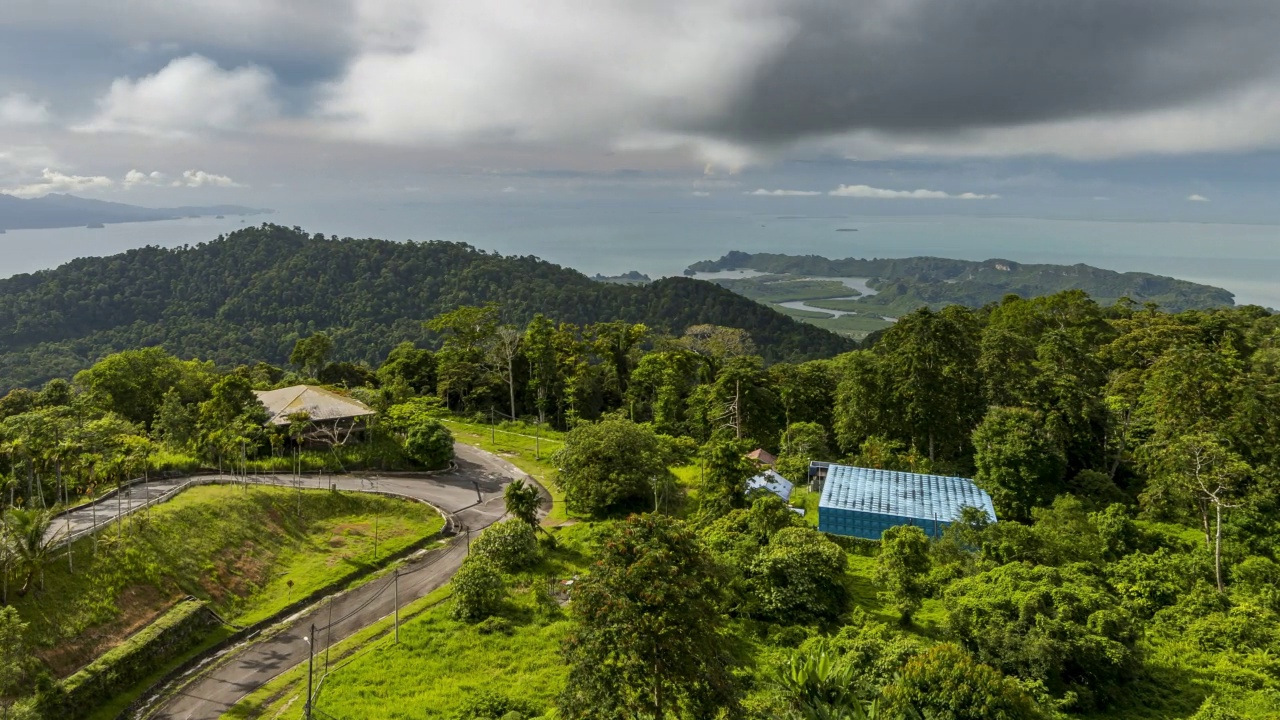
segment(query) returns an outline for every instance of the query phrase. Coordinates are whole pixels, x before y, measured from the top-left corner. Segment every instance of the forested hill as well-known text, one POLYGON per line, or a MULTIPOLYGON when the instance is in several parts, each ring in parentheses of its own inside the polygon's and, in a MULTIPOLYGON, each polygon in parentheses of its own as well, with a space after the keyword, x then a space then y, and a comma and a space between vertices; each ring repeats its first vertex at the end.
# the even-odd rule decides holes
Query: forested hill
POLYGON ((689 325, 708 323, 746 329, 769 359, 804 359, 833 355, 849 349, 853 343, 825 330, 802 324, 714 284, 675 277, 639 287, 595 282, 579 272, 527 256, 501 256, 451 242, 403 243, 380 240, 327 238, 265 223, 198 246, 173 249, 145 248, 110 257, 78 259, 59 268, 0 280, 0 391, 73 374, 109 352, 158 344, 180 356, 210 359, 225 365, 261 360, 284 362, 299 335, 327 331, 348 360, 379 361, 401 340, 429 341, 421 322, 459 305, 500 302, 506 321, 523 323, 539 312, 557 321, 580 323, 615 320, 644 323, 664 332, 680 333, 689 325))
POLYGON ((690 266, 687 273, 745 269, 774 274, 832 277, 872 277, 870 286, 879 290, 882 296, 871 302, 901 306, 897 309, 928 305, 936 307, 952 303, 975 307, 998 301, 1006 294, 1034 297, 1069 290, 1083 290, 1101 304, 1110 304, 1123 296, 1138 303, 1153 302, 1168 311, 1215 308, 1234 305, 1234 295, 1224 289, 1163 276, 1137 272, 1124 273, 1083 265, 1023 264, 1008 260, 994 259, 980 262, 928 257, 885 259, 844 258, 835 260, 813 255, 755 254, 733 251, 717 260, 700 262, 690 266))

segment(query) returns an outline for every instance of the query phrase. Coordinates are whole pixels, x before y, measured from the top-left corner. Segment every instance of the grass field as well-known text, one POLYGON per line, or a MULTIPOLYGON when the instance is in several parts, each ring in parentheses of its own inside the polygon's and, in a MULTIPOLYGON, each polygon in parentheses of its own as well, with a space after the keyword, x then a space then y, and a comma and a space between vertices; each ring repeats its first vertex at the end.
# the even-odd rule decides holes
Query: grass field
POLYGON ((562 446, 564 433, 523 423, 505 422, 495 426, 473 423, 451 418, 441 418, 457 440, 492 453, 501 457, 535 478, 551 494, 553 501, 553 510, 543 523, 549 525, 560 524, 569 520, 570 516, 564 503, 564 494, 554 486, 550 479, 554 469, 550 459, 552 454, 562 446))
MULTIPOLYGON (((554 528, 555 548, 543 543, 543 559, 535 569, 508 578, 513 591, 501 615, 510 625, 506 632, 485 632, 483 627, 450 620, 448 587, 402 609, 400 644, 394 644, 388 619, 334 646, 331 656, 332 673, 324 681, 315 707, 329 717, 345 720, 368 718, 446 720, 468 696, 481 690, 491 690, 549 707, 568 674, 558 651, 570 627, 564 611, 546 590, 559 587, 559 582, 584 573, 590 561, 592 539, 599 526, 590 522, 554 528)), ((302 719, 307 669, 300 665, 249 696, 223 718, 242 720, 250 718, 302 719)))
POLYGON ((189 594, 205 599, 228 621, 243 625, 263 619, 313 591, 332 584, 373 563, 374 524, 378 526, 379 556, 384 556, 440 531, 444 520, 426 505, 369 495, 257 487, 205 486, 185 491, 171 501, 125 521, 122 529, 112 526, 71 546, 75 573, 70 573, 65 552, 60 550, 45 568, 43 586, 37 577, 34 591, 21 598, 11 591, 9 600, 30 625, 30 639, 37 655, 59 676, 68 675, 158 616, 176 600, 189 594))

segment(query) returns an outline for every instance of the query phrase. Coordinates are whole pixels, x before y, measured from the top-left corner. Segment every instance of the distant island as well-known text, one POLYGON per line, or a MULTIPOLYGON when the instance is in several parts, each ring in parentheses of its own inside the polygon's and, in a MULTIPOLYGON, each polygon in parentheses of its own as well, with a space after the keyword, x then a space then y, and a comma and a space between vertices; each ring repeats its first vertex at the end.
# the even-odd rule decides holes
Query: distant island
POLYGON ((169 208, 151 208, 84 198, 66 194, 50 194, 38 198, 24 199, 0 193, 0 230, 68 228, 73 227, 100 228, 106 224, 168 220, 212 216, 224 217, 228 215, 244 216, 271 213, 273 210, 232 205, 200 206, 188 206, 169 208))
POLYGON ((605 276, 598 273, 591 278, 596 281, 607 283, 629 285, 644 285, 653 281, 647 274, 643 274, 638 271, 633 270, 626 273, 614 276, 605 276))
POLYGON ((889 326, 897 317, 923 306, 938 308, 953 303, 975 308, 999 301, 1008 294, 1031 297, 1081 289, 1102 305, 1110 305, 1124 298, 1137 304, 1153 303, 1170 312, 1234 306, 1234 295, 1225 289, 1147 273, 1112 271, 1084 265, 1025 264, 1003 259, 992 259, 980 262, 928 257, 888 259, 833 259, 812 255, 801 256, 733 251, 718 259, 694 263, 684 271, 686 276, 737 271, 741 276, 704 278, 812 324, 857 338, 889 326))

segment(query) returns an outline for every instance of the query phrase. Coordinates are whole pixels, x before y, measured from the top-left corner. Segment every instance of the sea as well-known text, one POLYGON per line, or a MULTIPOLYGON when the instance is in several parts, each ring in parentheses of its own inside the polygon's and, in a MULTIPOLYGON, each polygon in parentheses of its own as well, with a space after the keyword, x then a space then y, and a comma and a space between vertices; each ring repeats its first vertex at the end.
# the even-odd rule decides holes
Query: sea
POLYGON ((736 211, 657 211, 639 207, 602 210, 586 207, 556 206, 513 210, 497 208, 461 212, 439 207, 393 208, 372 206, 365 208, 298 208, 278 211, 273 216, 206 218, 110 225, 97 229, 10 230, 0 236, 0 278, 50 268, 82 256, 105 256, 148 245, 167 247, 194 245, 264 220, 340 237, 377 237, 395 240, 454 240, 504 254, 531 255, 590 274, 619 274, 633 269, 657 277, 681 274, 691 262, 717 258, 731 250, 845 257, 905 257, 923 255, 972 260, 999 258, 1026 263, 1086 264, 1114 270, 1154 273, 1222 287, 1234 293, 1237 303, 1280 308, 1280 225, 1172 222, 1132 222, 960 216, 829 216, 775 215, 736 211))

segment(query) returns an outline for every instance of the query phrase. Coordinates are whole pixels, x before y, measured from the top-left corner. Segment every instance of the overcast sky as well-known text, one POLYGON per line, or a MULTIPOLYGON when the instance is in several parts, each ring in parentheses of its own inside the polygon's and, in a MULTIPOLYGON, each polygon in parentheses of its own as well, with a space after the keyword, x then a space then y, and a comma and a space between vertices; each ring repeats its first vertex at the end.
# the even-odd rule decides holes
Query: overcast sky
POLYGON ((911 212, 1280 222, 1280 2, 1265 0, 568 0, 6 0, 0 31, 0 191, 26 197, 59 191, 148 205, 230 202, 265 205, 368 198, 387 203, 418 198, 597 197, 768 204, 808 202, 911 212))

